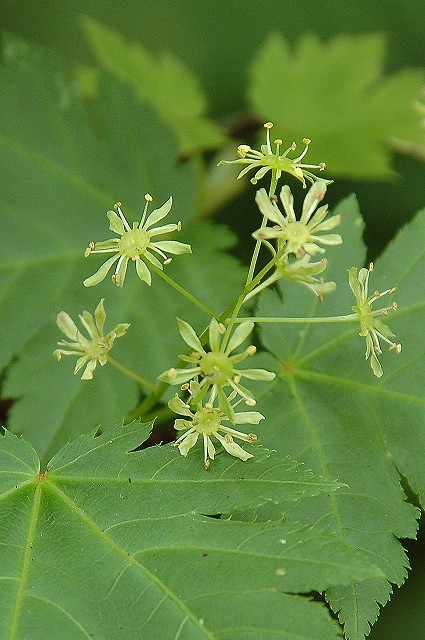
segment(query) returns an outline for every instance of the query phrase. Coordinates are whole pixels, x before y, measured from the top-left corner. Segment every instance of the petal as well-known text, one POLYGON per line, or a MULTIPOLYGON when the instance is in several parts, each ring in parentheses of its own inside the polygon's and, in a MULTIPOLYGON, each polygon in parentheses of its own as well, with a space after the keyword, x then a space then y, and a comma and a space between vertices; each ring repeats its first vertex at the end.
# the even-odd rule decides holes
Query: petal
POLYGON ((58 328, 70 339, 78 342, 79 332, 75 324, 69 315, 66 312, 62 311, 58 313, 56 321, 58 328))
POLYGON ((214 460, 215 454, 215 448, 213 443, 210 437, 205 435, 204 436, 204 451, 206 447, 206 451, 205 462, 209 459, 214 460))
POLYGON ((186 253, 192 253, 191 246, 187 244, 176 241, 160 241, 156 242, 150 243, 155 247, 159 248, 161 250, 173 254, 178 255, 186 253))
POLYGON ((205 353, 202 345, 196 333, 190 324, 183 320, 177 317, 178 326, 180 334, 184 341, 192 348, 196 351, 201 353, 205 353))
POLYGON ((122 235, 126 230, 123 222, 116 212, 111 210, 107 212, 107 216, 109 220, 109 229, 117 234, 122 235))
POLYGON ((178 446, 181 455, 186 456, 191 448, 196 445, 199 435, 195 430, 192 432, 189 431, 178 446))
POLYGON ((293 206, 294 201, 292 193, 288 185, 284 185, 281 190, 280 194, 280 198, 286 213, 287 217, 287 221, 291 222, 295 222, 296 218, 293 206))
POLYGON ((139 278, 150 286, 151 284, 151 275, 149 270, 143 260, 137 258, 136 263, 136 272, 139 278))
POLYGON ((113 280, 114 283, 121 288, 123 287, 127 271, 129 259, 126 255, 121 255, 119 259, 114 273, 113 280))
POLYGON ((147 232, 148 236, 151 238, 156 236, 157 235, 162 235, 175 232, 176 231, 180 230, 180 226, 176 224, 172 223, 171 224, 165 225, 151 229, 147 232))
POLYGON ((213 318, 210 323, 209 328, 209 344, 211 351, 217 352, 219 350, 222 337, 222 333, 220 331, 220 326, 217 320, 213 318))
MULTIPOLYGON (((163 267, 161 263, 150 251, 146 250, 145 250, 144 254, 144 258, 149 261, 152 265, 158 269, 163 270, 163 267)), ((150 245, 151 248, 155 250, 155 247, 152 245, 150 245)), ((162 254, 161 257, 163 257, 162 254)))
POLYGON ((143 227, 146 230, 154 224, 165 217, 170 211, 172 206, 172 196, 159 208, 154 210, 148 217, 143 227))
POLYGON ((194 414, 191 411, 189 405, 183 402, 183 400, 176 394, 168 403, 169 408, 175 413, 193 418, 194 414))
POLYGON ((315 181, 305 197, 300 221, 305 223, 309 222, 308 221, 320 202, 322 201, 326 193, 327 185, 326 181, 319 179, 315 181))
POLYGON ((318 236, 312 234, 311 239, 315 240, 320 243, 329 246, 342 244, 343 241, 341 236, 338 234, 327 234, 318 236))
POLYGON ((235 424, 259 424, 259 422, 266 418, 261 413, 254 411, 250 411, 248 412, 241 412, 235 413, 235 421, 234 419, 235 424))
POLYGON ((217 433, 214 433, 215 436, 220 442, 226 451, 231 455, 237 457, 242 460, 245 461, 253 457, 253 455, 245 451, 242 447, 232 440, 231 442, 227 442, 225 438, 217 433))
POLYGON ((257 191, 256 195, 255 200, 259 208, 261 213, 270 220, 276 223, 281 227, 285 225, 285 220, 278 208, 274 203, 272 203, 264 188, 257 191))
POLYGON ((261 227, 261 228, 254 232, 252 235, 255 239, 260 240, 267 240, 282 237, 285 239, 285 232, 280 228, 265 227, 261 227))
POLYGON ((196 368, 186 369, 176 369, 168 370, 158 376, 158 380, 165 382, 171 385, 179 385, 184 384, 189 381, 194 377, 199 374, 201 368, 197 367, 196 368), (172 374, 169 372, 172 371, 172 374))
POLYGON ((254 323, 251 321, 245 321, 238 325, 229 341, 224 353, 229 353, 242 344, 247 338, 251 333, 254 327, 254 323))
POLYGON ((103 335, 104 326, 106 317, 106 313, 104 307, 104 298, 102 298, 96 308, 94 313, 95 317, 96 324, 99 334, 99 335, 103 335))
POLYGON ((252 380, 269 381, 273 380, 276 376, 275 372, 271 372, 263 369, 242 369, 238 371, 238 374, 242 376, 252 380))
POLYGON ((88 287, 97 285, 105 278, 113 264, 119 259, 120 255, 118 252, 116 255, 109 259, 104 263, 101 266, 96 273, 91 276, 87 278, 83 281, 84 286, 88 287))

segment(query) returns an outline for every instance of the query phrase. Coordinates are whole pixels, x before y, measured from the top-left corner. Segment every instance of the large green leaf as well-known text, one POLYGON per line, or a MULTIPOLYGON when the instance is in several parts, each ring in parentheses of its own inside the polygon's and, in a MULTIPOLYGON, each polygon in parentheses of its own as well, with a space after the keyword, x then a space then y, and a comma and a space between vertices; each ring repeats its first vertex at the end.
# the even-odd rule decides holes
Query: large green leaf
POLYGON ((63 309, 75 319, 85 309, 93 312, 100 298, 105 297, 108 331, 119 322, 131 322, 129 333, 117 342, 112 355, 152 381, 173 363, 182 346, 174 316, 189 317, 201 331, 207 322, 206 316, 154 275, 152 289, 141 283, 133 272, 128 274, 123 291, 112 285, 109 279, 89 291, 81 285, 84 278, 95 272, 103 259, 82 256, 89 241, 110 237, 106 212, 119 199, 130 221, 141 217, 146 191, 154 196, 154 205, 162 204, 172 193, 174 199, 169 221, 183 220, 182 240, 193 243, 193 256, 178 256, 166 269, 168 274, 219 312, 230 302, 243 276, 236 260, 222 254, 235 242, 224 228, 186 224, 194 214, 197 179, 192 163, 177 161, 178 151, 171 131, 146 107, 140 106, 118 82, 104 77, 100 85, 98 100, 87 107, 64 76, 59 63, 48 53, 35 49, 12 37, 5 37, 4 63, 0 70, 0 163, 2 167, 0 218, 3 231, 0 240, 0 323, 5 339, 0 342, 0 368, 10 365, 2 396, 17 399, 10 413, 9 428, 27 437, 46 460, 69 438, 79 434, 82 424, 89 429, 104 421, 119 420, 133 408, 140 391, 135 383, 108 366, 96 371, 95 381, 81 381, 71 375, 75 361, 54 362, 52 351, 62 337, 55 324, 56 314, 63 309))
POLYGON ((102 25, 92 18, 84 17, 82 23, 96 57, 103 66, 133 88, 139 101, 150 105, 156 109, 163 119, 176 133, 182 152, 189 153, 201 149, 210 149, 222 145, 226 137, 215 124, 206 118, 206 101, 197 80, 184 65, 184 64, 170 53, 163 53, 157 60, 139 44, 128 43, 117 32, 102 25))
POLYGON ((240 508, 255 508, 264 503, 335 491, 339 484, 321 480, 294 462, 265 454, 245 464, 220 454, 207 473, 194 453, 186 460, 170 447, 155 447, 131 453, 147 436, 151 427, 134 423, 108 431, 99 437, 83 436, 59 451, 42 474, 34 449, 26 442, 6 432, 0 439, 0 559, 2 588, 0 638, 37 640, 48 636, 76 640, 80 638, 188 638, 239 638, 261 640, 268 638, 325 640, 338 639, 340 632, 322 605, 292 594, 381 575, 364 554, 323 529, 321 522, 312 522, 307 526, 287 526, 280 521, 265 523, 225 521, 205 516, 240 508))
POLYGON ((253 63, 249 99, 258 116, 275 124, 275 137, 289 136, 286 141, 288 148, 293 139, 300 143, 305 136, 314 140, 308 162, 327 162, 330 176, 348 176, 354 178, 389 178, 392 173, 388 145, 392 139, 398 138, 422 142, 423 134, 414 104, 425 78, 425 71, 408 69, 385 78, 383 71, 386 48, 384 36, 378 34, 350 35, 339 35, 327 43, 321 43, 313 34, 302 37, 293 51, 284 37, 274 34, 267 39, 253 63))
MULTIPOLYGON (((365 550, 386 574, 389 581, 376 579, 347 587, 332 588, 327 592, 328 601, 344 623, 347 638, 362 640, 380 611, 376 603, 385 604, 392 591, 391 582, 400 585, 406 577, 408 562, 404 549, 396 538, 415 537, 417 510, 407 502, 400 484, 400 472, 424 504, 425 479, 423 461, 425 453, 425 372, 422 364, 425 350, 420 336, 425 304, 425 210, 405 228, 377 262, 370 280, 370 291, 382 291, 395 285, 398 310, 388 317, 388 323, 403 345, 402 354, 384 352, 381 357, 385 375, 380 379, 376 379, 364 358, 365 342, 358 334, 360 326, 343 324, 329 325, 262 325, 261 332, 264 345, 276 355, 275 370, 280 374, 258 405, 267 418, 262 429, 263 441, 281 448, 325 477, 338 477, 350 486, 326 498, 302 501, 291 510, 291 517, 303 523, 320 517, 349 543, 365 550)), ((282 285, 283 301, 275 292, 266 292, 261 299, 258 311, 259 316, 326 316, 349 313, 354 300, 347 283, 347 268, 361 266, 363 251, 361 239, 362 226, 354 196, 341 203, 336 211, 345 215, 342 230, 344 244, 327 252, 329 264, 325 277, 339 283, 336 292, 321 304, 293 282, 282 285)), ((374 304, 386 306, 386 297, 374 304)))

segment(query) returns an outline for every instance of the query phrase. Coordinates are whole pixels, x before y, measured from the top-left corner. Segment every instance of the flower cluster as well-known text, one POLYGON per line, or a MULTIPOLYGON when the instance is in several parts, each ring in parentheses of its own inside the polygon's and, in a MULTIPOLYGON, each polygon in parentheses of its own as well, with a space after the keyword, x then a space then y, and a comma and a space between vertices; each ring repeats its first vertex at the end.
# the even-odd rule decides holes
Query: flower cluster
MULTIPOLYGON (((283 143, 281 139, 274 140, 275 150, 273 151, 270 138, 270 132, 274 123, 268 122, 264 124, 266 130, 266 144, 261 146, 261 151, 256 150, 245 144, 240 145, 237 150, 238 159, 230 161, 220 161, 218 165, 225 164, 241 164, 248 165, 238 174, 238 179, 242 177, 253 169, 257 170, 250 182, 254 185, 270 171, 272 172, 272 180, 275 184, 280 178, 283 173, 288 173, 301 181, 304 188, 306 185, 306 179, 312 183, 319 178, 310 171, 310 169, 316 169, 322 171, 326 169, 326 164, 322 162, 317 165, 305 164, 301 162, 307 153, 311 140, 306 138, 302 139, 305 147, 302 153, 295 158, 289 158, 288 155, 291 151, 295 151, 297 146, 294 141, 283 153, 281 149, 283 143)), ((329 183, 333 181, 325 181, 329 183)))
POLYGON ((360 323, 360 330, 359 335, 366 338, 366 347, 365 358, 370 360, 371 367, 375 376, 380 377, 384 374, 380 363, 378 357, 382 352, 380 345, 380 339, 388 343, 390 350, 394 350, 397 354, 401 352, 401 344, 393 342, 390 338, 396 337, 389 328, 377 317, 382 315, 387 316, 389 311, 397 309, 396 301, 389 307, 372 310, 372 304, 386 294, 391 294, 395 292, 396 288, 391 288, 381 292, 375 291, 372 295, 368 295, 369 274, 373 271, 373 263, 371 263, 368 269, 364 268, 358 269, 354 267, 349 270, 349 285, 356 299, 356 304, 352 308, 356 314, 360 323))
MULTIPOLYGON (((214 460, 216 451, 211 436, 215 438, 229 454, 245 461, 254 456, 234 441, 234 437, 246 442, 256 442, 257 436, 252 433, 243 433, 223 424, 223 422, 229 422, 229 418, 220 407, 214 407, 209 404, 203 405, 199 401, 193 411, 190 405, 194 403, 193 397, 199 396, 198 384, 193 381, 189 384, 190 403, 185 403, 177 394, 168 404, 171 410, 178 414, 186 417, 186 419, 175 419, 174 428, 178 431, 184 431, 171 446, 177 447, 182 455, 186 456, 191 448, 195 446, 200 436, 202 437, 204 454, 204 465, 207 470, 210 464, 209 460, 214 460)), ((233 418, 231 422, 235 424, 257 424, 265 417, 260 413, 255 411, 241 412, 233 412, 238 402, 232 405, 233 418)), ((237 394, 233 391, 228 398, 229 404, 237 394)))
POLYGON ((119 287, 123 287, 129 261, 134 260, 137 274, 141 280, 151 286, 151 275, 148 266, 162 270, 164 265, 172 261, 165 253, 177 254, 190 253, 191 249, 190 245, 174 241, 165 240, 161 241, 154 241, 154 237, 181 230, 181 223, 152 227, 171 211, 172 201, 171 197, 160 207, 147 216, 148 204, 153 200, 150 195, 146 193, 144 210, 140 223, 134 222, 131 228, 121 209, 121 203, 114 204, 116 211, 108 211, 107 216, 110 222, 109 229, 120 237, 98 242, 91 242, 85 252, 86 257, 94 253, 111 253, 115 254, 103 264, 95 274, 85 279, 83 284, 87 287, 97 285, 105 278, 115 261, 117 266, 111 280, 119 287), (163 264, 159 261, 156 255, 163 259, 163 264))
POLYGON ((240 369, 235 366, 256 352, 256 347, 252 345, 248 346, 243 352, 230 355, 233 351, 243 343, 253 330, 254 323, 250 321, 245 321, 238 326, 228 340, 225 327, 214 318, 210 322, 208 333, 210 350, 204 349, 200 339, 190 324, 178 318, 179 332, 186 344, 194 350, 190 355, 180 355, 179 359, 193 366, 181 369, 171 368, 159 376, 160 380, 172 385, 179 385, 186 384, 192 380, 200 380, 197 393, 192 399, 195 404, 199 403, 208 395, 207 403, 212 407, 217 397, 222 411, 230 420, 234 420, 234 412, 225 391, 227 386, 249 406, 254 406, 256 402, 251 392, 240 383, 242 377, 253 380, 269 381, 274 379, 275 373, 262 369, 240 369))
POLYGON ((84 337, 68 314, 62 310, 57 316, 57 324, 59 328, 71 342, 65 340, 58 342, 59 346, 68 348, 55 349, 54 354, 59 361, 63 355, 79 355, 74 371, 75 374, 86 364, 82 377, 83 380, 92 379, 97 363, 104 366, 108 359, 108 353, 111 349, 116 338, 124 335, 129 327, 128 323, 119 324, 105 336, 103 333, 106 315, 103 303, 105 299, 101 299, 95 311, 94 316, 85 310, 79 318, 82 325, 90 338, 84 337))

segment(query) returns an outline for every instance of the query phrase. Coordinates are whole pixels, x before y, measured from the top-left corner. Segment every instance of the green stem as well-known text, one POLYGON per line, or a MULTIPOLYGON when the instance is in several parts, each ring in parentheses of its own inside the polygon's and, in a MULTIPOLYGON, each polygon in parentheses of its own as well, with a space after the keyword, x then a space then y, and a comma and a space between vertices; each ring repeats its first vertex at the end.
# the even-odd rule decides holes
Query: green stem
MULTIPOLYGON (((252 281, 254 272, 258 257, 261 246, 261 241, 257 239, 253 254, 250 264, 246 281, 246 286, 252 281)), ((276 171, 272 169, 272 178, 270 187, 269 192, 269 198, 274 194, 277 186, 276 171)), ((260 228, 266 227, 267 218, 264 214, 260 228)))
POLYGON ((207 314, 211 317, 216 317, 216 315, 213 311, 185 289, 171 278, 165 272, 150 264, 149 267, 159 276, 182 295, 207 314))
POLYGON ((108 362, 124 374, 138 382, 140 385, 150 390, 154 390, 156 387, 156 385, 145 378, 137 374, 120 363, 113 358, 109 354, 107 357, 108 362))
POLYGON ((239 324, 248 320, 253 322, 262 323, 317 323, 315 324, 324 323, 341 323, 357 321, 359 320, 357 313, 343 316, 315 317, 311 318, 284 318, 262 317, 249 317, 237 318, 234 322, 239 324))

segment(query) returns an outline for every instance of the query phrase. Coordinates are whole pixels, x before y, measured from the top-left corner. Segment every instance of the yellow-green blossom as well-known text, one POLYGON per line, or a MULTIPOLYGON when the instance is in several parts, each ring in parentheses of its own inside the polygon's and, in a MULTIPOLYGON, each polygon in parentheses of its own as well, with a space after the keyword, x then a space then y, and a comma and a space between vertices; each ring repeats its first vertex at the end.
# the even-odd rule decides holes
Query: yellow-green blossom
MULTIPOLYGON (((274 140, 275 150, 273 151, 270 138, 270 131, 273 126, 272 122, 268 122, 264 124, 266 131, 266 144, 261 146, 261 151, 256 150, 245 144, 240 145, 237 150, 238 159, 231 161, 222 161, 218 164, 243 164, 248 165, 238 174, 238 179, 242 177, 253 169, 258 169, 250 182, 255 185, 268 171, 272 171, 272 183, 275 185, 283 173, 289 173, 302 182, 304 188, 306 185, 306 179, 312 183, 319 178, 308 169, 315 169, 322 171, 326 168, 326 164, 322 162, 317 165, 305 164, 301 162, 307 153, 311 140, 307 138, 302 139, 305 147, 302 153, 295 158, 289 158, 288 155, 291 151, 295 151, 297 145, 294 141, 285 151, 281 152, 281 147, 283 143, 281 139, 274 140)), ((325 181, 329 183, 333 181, 325 181)))
POLYGON ((395 336, 386 324, 376 317, 384 314, 386 316, 390 310, 397 310, 397 305, 394 301, 391 306, 373 311, 372 304, 384 295, 394 293, 395 288, 391 288, 381 292, 375 291, 372 295, 368 296, 368 290, 369 276, 373 269, 373 263, 371 263, 369 269, 363 268, 359 270, 354 267, 349 270, 349 285, 356 299, 356 304, 352 308, 357 315, 360 323, 360 330, 359 335, 366 338, 366 349, 365 358, 370 360, 371 367, 375 376, 380 377, 384 374, 377 356, 381 354, 380 338, 390 345, 390 349, 400 354, 401 348, 401 344, 393 342, 390 338, 394 338, 395 336))
POLYGON ((105 299, 101 299, 95 311, 93 319, 92 314, 85 310, 79 317, 81 323, 89 337, 84 337, 68 314, 62 310, 57 316, 57 324, 59 328, 72 342, 66 341, 60 341, 57 345, 68 348, 55 349, 54 354, 59 361, 63 355, 79 355, 74 371, 75 374, 85 365, 85 369, 81 377, 85 380, 92 379, 94 370, 98 362, 102 366, 106 364, 108 353, 111 349, 116 338, 124 335, 130 325, 126 323, 119 324, 111 331, 107 335, 103 335, 106 315, 103 303, 105 299))
POLYGON ((104 263, 95 274, 84 280, 84 285, 88 287, 96 285, 104 279, 115 262, 117 263, 112 279, 115 284, 121 287, 123 286, 129 261, 134 260, 137 274, 141 280, 151 286, 151 276, 148 266, 152 266, 162 270, 164 265, 172 261, 165 253, 177 254, 190 253, 191 249, 190 245, 174 241, 153 241, 154 237, 181 230, 181 223, 152 227, 168 214, 172 205, 171 196, 160 208, 156 209, 147 217, 147 207, 152 198, 148 193, 145 197, 146 202, 140 223, 134 222, 131 228, 121 209, 121 203, 114 204, 116 211, 108 211, 107 216, 110 222, 109 229, 115 232, 120 237, 98 242, 91 242, 85 252, 86 257, 94 253, 111 253, 115 254, 104 263), (165 260, 162 264, 154 254, 165 260))
POLYGON ((276 223, 276 227, 262 227, 253 234, 256 239, 263 240, 278 239, 278 250, 285 248, 285 253, 291 253, 300 258, 307 254, 313 256, 319 253, 324 253, 325 249, 317 243, 327 246, 338 245, 342 243, 341 235, 324 233, 336 227, 342 221, 339 214, 325 220, 328 213, 328 204, 317 208, 325 195, 327 186, 325 181, 317 180, 310 188, 304 200, 301 217, 297 220, 294 210, 294 200, 288 184, 282 187, 280 196, 286 215, 281 214, 275 201, 271 200, 264 189, 259 190, 256 195, 256 202, 262 214, 270 221, 276 223))
POLYGON ((218 398, 221 410, 233 421, 234 415, 233 409, 223 389, 228 386, 250 406, 256 405, 252 392, 240 384, 241 377, 253 380, 269 381, 274 379, 275 373, 260 369, 240 369, 235 366, 256 352, 256 346, 250 345, 241 353, 230 355, 234 350, 242 344, 251 333, 254 327, 254 322, 248 321, 239 324, 227 342, 224 341, 225 327, 213 318, 209 326, 209 342, 210 350, 205 349, 196 333, 189 323, 178 319, 179 330, 183 339, 194 351, 189 355, 179 355, 181 360, 190 364, 189 368, 179 369, 173 368, 160 375, 159 379, 170 384, 186 384, 192 380, 199 380, 198 392, 192 401, 196 404, 201 401, 209 391, 208 405, 213 406, 215 399, 218 398))
MULTIPOLYGON (((199 404, 193 412, 189 405, 182 401, 177 395, 167 404, 176 413, 187 417, 187 419, 179 419, 175 420, 174 428, 179 431, 186 431, 171 445, 179 448, 181 455, 186 456, 191 448, 195 446, 200 435, 202 437, 204 453, 204 466, 208 469, 211 460, 215 458, 215 447, 211 438, 215 438, 229 454, 245 461, 253 456, 234 441, 234 437, 246 442, 253 442, 257 439, 256 435, 251 433, 247 434, 221 424, 229 420, 228 416, 218 407, 199 404)), ((238 413, 233 411, 233 424, 258 424, 264 417, 260 412, 251 411, 238 413)), ((228 398, 229 404, 231 398, 234 393, 228 398)))
MULTIPOLYGON (((277 281, 285 278, 301 284, 305 286, 317 296, 321 302, 324 296, 335 291, 336 287, 336 283, 332 281, 328 282, 324 281, 323 277, 317 278, 316 276, 324 271, 327 266, 327 260, 324 258, 316 262, 310 262, 310 256, 306 255, 298 260, 291 260, 286 256, 278 258, 274 272, 269 277, 254 288, 245 298, 245 302, 277 281)), ((276 253, 273 248, 274 256, 276 253)))

